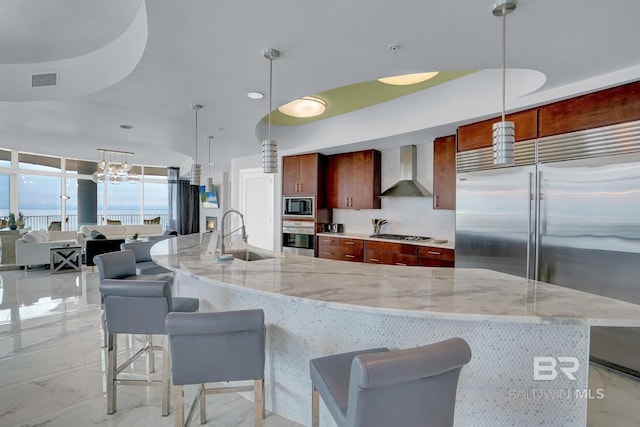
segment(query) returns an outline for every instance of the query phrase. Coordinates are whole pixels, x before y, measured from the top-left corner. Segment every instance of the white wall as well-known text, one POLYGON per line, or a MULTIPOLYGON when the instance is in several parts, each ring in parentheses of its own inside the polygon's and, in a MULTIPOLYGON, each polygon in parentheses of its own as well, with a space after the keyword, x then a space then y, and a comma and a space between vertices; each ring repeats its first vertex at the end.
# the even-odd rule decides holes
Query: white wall
MULTIPOLYGON (((333 209, 333 221, 337 223, 343 223, 345 232, 371 234, 373 231, 371 223, 371 218, 383 218, 389 222, 382 227, 381 233, 388 233, 427 236, 451 241, 455 240, 455 210, 433 210, 433 197, 405 197, 401 198, 382 198, 382 209, 353 210, 349 209, 333 209)), ((433 191, 433 141, 421 144, 415 144, 417 148, 417 178, 429 191, 433 191)), ((381 172, 382 192, 400 179, 400 148, 381 150, 381 172)), ((410 144, 416 142, 406 141, 410 144)))

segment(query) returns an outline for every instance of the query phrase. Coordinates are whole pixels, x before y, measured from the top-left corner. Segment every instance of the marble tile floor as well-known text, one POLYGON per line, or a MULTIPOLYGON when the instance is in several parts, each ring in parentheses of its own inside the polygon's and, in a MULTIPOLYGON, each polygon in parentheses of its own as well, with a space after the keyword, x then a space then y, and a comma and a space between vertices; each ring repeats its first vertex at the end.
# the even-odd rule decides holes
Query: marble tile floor
MULTIPOLYGON (((173 426, 174 420, 172 414, 167 417, 160 417, 160 389, 156 387, 120 387, 118 394, 118 411, 112 415, 106 415, 105 352, 101 347, 98 275, 85 267, 82 272, 51 275, 48 269, 0 271, 0 427, 35 426, 60 427, 92 425, 118 427, 173 426)), ((640 381, 597 366, 592 366, 590 373, 590 389, 604 389, 604 399, 589 401, 588 427, 640 427, 640 381)), ((253 426, 253 408, 251 402, 236 394, 207 396, 208 425, 219 427, 253 426)), ((264 427, 292 427, 300 425, 268 412, 264 427)), ((122 336, 118 348, 123 354, 134 343, 122 336)), ((141 373, 144 369, 144 358, 131 368, 141 373)), ((190 402, 195 388, 187 389, 186 401, 190 402)), ((197 425, 200 420, 194 419, 191 425, 197 425)))

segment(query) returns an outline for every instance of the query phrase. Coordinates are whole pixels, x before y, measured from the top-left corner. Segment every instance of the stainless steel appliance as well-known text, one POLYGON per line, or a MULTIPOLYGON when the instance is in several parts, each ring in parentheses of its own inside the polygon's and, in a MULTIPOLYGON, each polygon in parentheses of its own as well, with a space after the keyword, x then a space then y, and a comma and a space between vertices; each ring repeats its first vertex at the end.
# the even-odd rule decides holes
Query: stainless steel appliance
POLYGON ((429 241, 433 238, 422 236, 405 235, 391 234, 381 234, 374 234, 369 237, 374 237, 382 239, 391 240, 417 241, 429 241))
MULTIPOLYGON (((640 160, 640 122, 619 125, 516 143, 516 167, 493 168, 490 148, 458 153, 457 165, 456 236, 456 267, 487 268, 640 304, 640 160)), ((592 359, 635 375, 640 374, 640 329, 618 328, 592 328, 591 351, 592 359)))
POLYGON ((315 253, 315 244, 314 221, 287 221, 283 221, 282 252, 314 257, 315 253))
POLYGON ((337 223, 328 223, 326 224, 325 224, 324 228, 326 232, 337 233, 341 233, 345 230, 343 224, 337 223))
POLYGON ((283 196, 283 216, 306 218, 314 218, 314 207, 315 197, 311 196, 283 196))

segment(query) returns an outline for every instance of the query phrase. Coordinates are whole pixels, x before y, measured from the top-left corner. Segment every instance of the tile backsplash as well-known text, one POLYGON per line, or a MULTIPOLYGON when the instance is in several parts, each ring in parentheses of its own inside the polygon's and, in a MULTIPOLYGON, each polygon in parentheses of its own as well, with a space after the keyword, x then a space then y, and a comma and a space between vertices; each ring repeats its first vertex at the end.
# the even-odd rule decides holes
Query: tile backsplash
POLYGON ((344 232, 349 233, 373 234, 372 218, 381 218, 386 219, 388 223, 382 226, 381 233, 401 234, 426 236, 453 241, 455 237, 455 210, 434 210, 432 206, 434 200, 430 197, 406 197, 402 198, 382 198, 382 209, 364 209, 360 210, 344 209, 333 209, 333 222, 344 224, 344 232))

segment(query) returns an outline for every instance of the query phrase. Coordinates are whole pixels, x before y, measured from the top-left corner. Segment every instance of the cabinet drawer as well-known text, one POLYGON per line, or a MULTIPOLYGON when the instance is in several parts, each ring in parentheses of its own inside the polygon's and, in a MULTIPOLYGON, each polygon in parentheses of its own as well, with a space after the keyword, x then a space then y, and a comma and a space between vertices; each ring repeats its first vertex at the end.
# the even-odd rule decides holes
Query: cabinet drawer
POLYGON ((454 267, 455 263, 455 251, 451 249, 432 247, 424 247, 420 246, 418 252, 418 265, 422 266, 437 267, 454 267))
POLYGON ((405 254, 394 252, 383 251, 381 250, 365 249, 364 254, 364 262, 367 263, 383 264, 388 265, 394 265, 413 266, 417 265, 417 256, 414 254, 405 254))
POLYGON ((383 242, 370 240, 366 240, 364 245, 366 249, 391 252, 396 253, 417 256, 417 246, 408 244, 389 242, 383 242))
POLYGON ((318 257, 321 258, 337 260, 341 260, 358 262, 362 262, 363 258, 363 252, 361 248, 345 247, 326 245, 321 244, 318 248, 318 257))
POLYGON ((362 249, 363 247, 363 241, 358 239, 343 238, 339 238, 338 240, 339 246, 349 248, 353 248, 362 249))
POLYGON ((338 244, 339 238, 334 237, 318 236, 318 245, 321 246, 321 245, 328 246, 338 246, 338 244))

